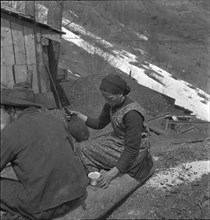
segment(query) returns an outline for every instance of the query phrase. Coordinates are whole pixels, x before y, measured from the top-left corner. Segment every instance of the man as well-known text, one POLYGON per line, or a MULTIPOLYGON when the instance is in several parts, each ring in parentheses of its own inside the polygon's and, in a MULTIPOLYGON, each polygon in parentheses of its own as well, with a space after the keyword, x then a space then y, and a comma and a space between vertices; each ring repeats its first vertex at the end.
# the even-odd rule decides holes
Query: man
POLYGON ((1 198, 0 202, 2 211, 20 215, 28 219, 51 219, 64 214, 72 210, 75 205, 80 205, 86 193, 86 188, 88 184, 88 179, 84 169, 78 158, 75 155, 72 148, 73 144, 72 140, 65 126, 63 121, 50 115, 34 102, 34 95, 33 91, 29 89, 16 87, 11 89, 4 90, 1 100, 1 108, 9 114, 11 122, 2 129, 1 134, 1 172, 10 161, 18 180, 5 178, 1 178, 1 198))

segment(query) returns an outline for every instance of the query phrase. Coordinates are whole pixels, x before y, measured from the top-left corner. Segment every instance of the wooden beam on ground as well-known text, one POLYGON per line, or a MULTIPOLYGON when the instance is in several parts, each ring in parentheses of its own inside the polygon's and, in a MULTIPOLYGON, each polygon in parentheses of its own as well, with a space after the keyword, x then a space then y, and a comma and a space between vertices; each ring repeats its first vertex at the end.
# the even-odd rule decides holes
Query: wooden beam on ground
POLYGON ((195 117, 195 115, 178 115, 175 117, 180 118, 185 118, 183 119, 187 118, 185 119, 190 119, 195 117))
POLYGON ((150 119, 148 119, 148 121, 152 121, 161 119, 171 116, 171 114, 172 113, 169 112, 165 113, 161 115, 154 117, 150 119))
POLYGON ((163 136, 165 138, 169 140, 170 142, 170 143, 174 144, 191 143, 202 142, 209 138, 210 136, 210 134, 209 133, 199 132, 189 132, 191 133, 175 134, 170 134, 163 136))
POLYGON ((177 133, 178 134, 182 134, 192 130, 196 127, 193 126, 189 128, 188 128, 177 133))
POLYGON ((210 121, 185 121, 187 120, 182 121, 178 120, 180 121, 173 121, 169 120, 168 124, 201 124, 205 123, 209 124, 210 122, 210 121))
POLYGON ((153 132, 159 135, 166 135, 167 133, 167 131, 162 129, 157 126, 150 124, 149 125, 149 129, 153 132))
POLYGON ((85 201, 85 207, 80 206, 74 210, 62 217, 58 218, 55 219, 58 220, 64 220, 69 219, 73 220, 84 219, 84 220, 91 219, 100 219, 112 208, 130 193, 136 189, 139 185, 139 182, 138 182, 127 174, 124 175, 120 177, 118 177, 112 181, 106 189, 97 188, 90 185, 87 188, 87 193, 88 193, 87 197, 85 201))

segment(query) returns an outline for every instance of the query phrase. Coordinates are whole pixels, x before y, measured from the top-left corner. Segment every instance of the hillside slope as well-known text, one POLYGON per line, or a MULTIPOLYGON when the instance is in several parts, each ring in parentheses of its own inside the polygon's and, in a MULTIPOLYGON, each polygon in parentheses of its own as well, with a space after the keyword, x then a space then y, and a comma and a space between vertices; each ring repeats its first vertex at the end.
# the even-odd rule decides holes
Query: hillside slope
MULTIPOLYGON (((150 62, 156 65, 178 77, 209 93, 210 81, 210 74, 208 69, 209 61, 209 54, 210 48, 209 43, 210 29, 209 31, 210 21, 209 17, 210 13, 210 9, 209 1, 189 1, 187 0, 173 1, 160 0, 162 1, 146 0, 148 1, 141 0, 139 1, 65 1, 64 16, 70 20, 83 26, 83 27, 122 49, 124 49, 138 56, 139 61, 139 65, 146 61, 150 62)), ((84 53, 73 45, 69 45, 63 40, 60 61, 63 66, 70 69, 81 76, 86 76, 92 74, 87 71, 94 68, 89 66, 90 62, 85 62, 86 57, 84 53)))

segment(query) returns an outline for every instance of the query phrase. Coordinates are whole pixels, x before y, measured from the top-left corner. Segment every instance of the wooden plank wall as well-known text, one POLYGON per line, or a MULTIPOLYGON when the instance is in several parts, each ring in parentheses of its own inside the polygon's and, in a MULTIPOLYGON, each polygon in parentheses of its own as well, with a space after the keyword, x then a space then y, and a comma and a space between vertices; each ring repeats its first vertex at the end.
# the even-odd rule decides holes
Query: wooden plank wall
POLYGON ((36 52, 34 36, 34 30, 32 27, 28 27, 24 26, 25 45, 26 53, 26 60, 29 72, 30 71, 32 71, 32 87, 35 93, 38 93, 41 89, 40 90, 40 85, 38 79, 37 67, 36 62, 36 52))
MULTIPOLYGON (((11 87, 16 83, 25 81, 29 78, 28 73, 32 73, 32 87, 35 93, 43 93, 51 91, 50 81, 48 73, 43 60, 43 57, 46 50, 43 49, 45 45, 43 46, 41 41, 42 37, 42 32, 44 36, 47 30, 45 29, 9 15, 1 13, 1 82, 11 87)), ((55 39, 59 39, 58 34, 52 32, 51 36, 55 35, 55 39)), ((49 64, 47 59, 46 65, 50 65, 49 64)))
POLYGON ((1 81, 9 87, 12 87, 14 83, 14 78, 12 68, 15 63, 14 56, 12 40, 11 26, 10 21, 4 18, 1 18, 1 81))

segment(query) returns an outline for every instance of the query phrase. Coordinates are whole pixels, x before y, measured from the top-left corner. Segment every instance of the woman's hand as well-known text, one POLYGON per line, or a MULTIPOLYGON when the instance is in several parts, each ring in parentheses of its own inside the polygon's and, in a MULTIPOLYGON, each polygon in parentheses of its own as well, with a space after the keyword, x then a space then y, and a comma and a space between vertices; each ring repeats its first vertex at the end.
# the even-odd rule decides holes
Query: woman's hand
POLYGON ((65 118, 67 121, 70 120, 71 116, 74 115, 75 115, 81 119, 82 119, 85 123, 88 117, 85 115, 77 111, 72 110, 68 109, 66 109, 64 115, 65 113, 65 118))
POLYGON ((101 172, 101 175, 97 183, 97 186, 104 189, 107 188, 112 179, 119 173, 119 170, 115 167, 113 168, 109 171, 105 172, 101 172))
POLYGON ((69 121, 73 115, 77 115, 78 112, 70 110, 66 108, 64 110, 64 115, 66 120, 69 121))

